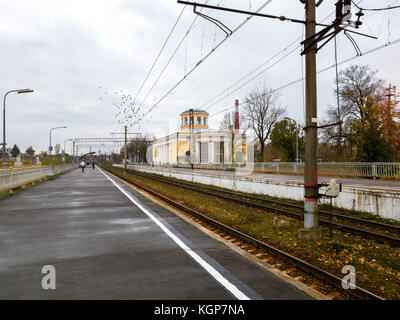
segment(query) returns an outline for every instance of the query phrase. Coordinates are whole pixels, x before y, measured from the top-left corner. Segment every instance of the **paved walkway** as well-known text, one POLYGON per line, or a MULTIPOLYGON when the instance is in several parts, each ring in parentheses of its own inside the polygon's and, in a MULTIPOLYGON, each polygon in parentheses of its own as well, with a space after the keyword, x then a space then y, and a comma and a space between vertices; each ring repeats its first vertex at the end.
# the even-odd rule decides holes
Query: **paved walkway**
POLYGON ((232 299, 239 298, 262 299, 310 299, 306 294, 228 248, 161 206, 116 179, 108 177, 98 170, 86 169, 84 173, 74 170, 62 176, 0 200, 0 299, 232 299), (41 272, 44 265, 53 265, 56 271, 56 290, 44 290, 41 285, 44 276, 41 272))

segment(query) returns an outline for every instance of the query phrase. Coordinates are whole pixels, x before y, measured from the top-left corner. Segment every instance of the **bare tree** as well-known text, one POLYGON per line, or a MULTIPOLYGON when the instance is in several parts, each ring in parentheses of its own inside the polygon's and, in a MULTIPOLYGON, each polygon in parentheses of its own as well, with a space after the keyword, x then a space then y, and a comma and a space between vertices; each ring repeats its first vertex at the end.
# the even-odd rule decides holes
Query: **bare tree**
MULTIPOLYGON (((235 120, 235 112, 226 112, 223 119, 220 123, 220 131, 225 132, 230 131, 232 127, 233 128, 234 128, 235 120)), ((240 128, 240 132, 244 135, 249 128, 249 124, 245 115, 241 114, 240 114, 239 118, 240 128)))
POLYGON ((265 144, 269 138, 275 124, 286 112, 286 108, 279 106, 279 94, 267 88, 260 89, 256 88, 250 93, 248 95, 245 100, 246 106, 245 111, 245 115, 259 142, 261 147, 261 158, 263 161, 265 144))
MULTIPOLYGON (((155 139, 153 135, 147 134, 145 136, 136 138, 130 140, 127 146, 129 158, 133 158, 133 162, 143 163, 147 161, 146 159, 147 151, 152 142, 155 139)), ((125 148, 123 147, 120 152, 122 156, 125 152, 125 148)))
MULTIPOLYGON (((234 131, 235 119, 235 112, 226 112, 223 119, 220 124, 220 131, 225 132, 230 132, 230 141, 232 153, 232 161, 236 161, 236 157, 234 153, 235 146, 235 142, 240 141, 240 138, 236 136, 235 129, 234 131)), ((240 136, 243 136, 249 128, 249 123, 246 118, 243 114, 240 114, 239 119, 240 128, 239 131, 240 136)))
POLYGON ((351 154, 351 146, 352 142, 350 138, 353 124, 358 121, 364 122, 366 119, 366 103, 369 96, 378 102, 382 99, 384 90, 383 85, 384 81, 375 77, 378 71, 373 71, 368 66, 352 65, 339 73, 338 83, 339 87, 339 91, 334 91, 335 95, 339 94, 340 107, 332 106, 327 110, 327 120, 322 124, 332 124, 341 122, 343 123, 336 126, 329 126, 321 130, 321 135, 322 141, 329 145, 336 145, 337 151, 336 159, 342 159, 346 156, 342 149, 342 145, 346 142, 350 144, 348 150, 351 154))
POLYGON ((369 66, 352 65, 339 73, 339 93, 341 105, 340 111, 340 119, 344 119, 348 117, 358 119, 362 121, 365 119, 365 106, 368 96, 372 96, 377 102, 381 99, 383 88, 383 81, 374 77, 378 71, 371 71, 369 66))

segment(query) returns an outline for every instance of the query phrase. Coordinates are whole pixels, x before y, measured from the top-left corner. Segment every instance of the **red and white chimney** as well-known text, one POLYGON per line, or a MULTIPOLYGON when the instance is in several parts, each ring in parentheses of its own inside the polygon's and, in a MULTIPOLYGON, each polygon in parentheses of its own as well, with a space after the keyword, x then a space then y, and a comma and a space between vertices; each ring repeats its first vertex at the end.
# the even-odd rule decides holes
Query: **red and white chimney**
POLYGON ((234 126, 235 130, 235 134, 239 134, 239 127, 240 129, 239 124, 239 101, 237 100, 235 100, 235 124, 234 126))

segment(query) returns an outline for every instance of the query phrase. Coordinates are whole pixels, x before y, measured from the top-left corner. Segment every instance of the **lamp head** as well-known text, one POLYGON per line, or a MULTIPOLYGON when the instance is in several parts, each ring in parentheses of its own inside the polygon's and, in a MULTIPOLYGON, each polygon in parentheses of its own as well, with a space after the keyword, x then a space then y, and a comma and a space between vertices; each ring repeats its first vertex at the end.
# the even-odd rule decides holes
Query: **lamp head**
POLYGON ((20 89, 22 90, 18 90, 17 93, 19 94, 26 93, 30 93, 35 91, 31 89, 20 89))

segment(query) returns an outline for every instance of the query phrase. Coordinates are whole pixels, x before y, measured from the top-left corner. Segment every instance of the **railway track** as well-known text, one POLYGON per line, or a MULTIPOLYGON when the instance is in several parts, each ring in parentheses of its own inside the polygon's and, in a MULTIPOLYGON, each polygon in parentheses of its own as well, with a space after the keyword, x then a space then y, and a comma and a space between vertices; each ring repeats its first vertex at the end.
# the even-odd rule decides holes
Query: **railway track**
MULTIPOLYGON (((297 219, 303 219, 303 208, 299 206, 278 201, 263 199, 258 197, 240 194, 215 188, 200 186, 192 183, 180 181, 179 182, 173 181, 169 178, 164 177, 132 170, 128 170, 130 174, 135 174, 142 177, 194 191, 243 205, 263 210, 269 213, 273 213, 297 219)), ((383 232, 390 232, 400 234, 400 229, 399 227, 368 220, 347 216, 342 214, 332 213, 321 210, 319 210, 319 215, 334 219, 334 221, 325 220, 320 218, 319 222, 321 226, 330 227, 345 232, 358 235, 367 238, 383 242, 389 243, 395 246, 400 246, 400 238, 395 237, 386 234, 364 229, 357 226, 340 223, 344 220, 356 225, 361 225, 373 229, 378 229, 383 232)))
MULTIPOLYGON (((223 232, 241 241, 257 248, 265 251, 296 266, 304 272, 332 285, 337 288, 343 291, 341 278, 307 262, 270 245, 220 222, 205 215, 193 209, 179 203, 149 188, 138 183, 132 179, 128 178, 113 170, 102 168, 104 169, 122 180, 126 181, 138 188, 143 190, 183 212, 188 215, 193 217, 198 220, 223 232)), ((346 293, 360 299, 385 300, 385 299, 373 293, 358 286, 357 286, 352 290, 347 290, 346 293)))

